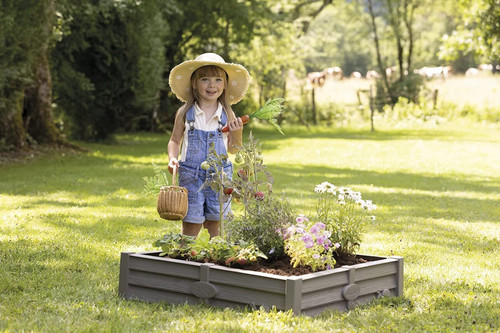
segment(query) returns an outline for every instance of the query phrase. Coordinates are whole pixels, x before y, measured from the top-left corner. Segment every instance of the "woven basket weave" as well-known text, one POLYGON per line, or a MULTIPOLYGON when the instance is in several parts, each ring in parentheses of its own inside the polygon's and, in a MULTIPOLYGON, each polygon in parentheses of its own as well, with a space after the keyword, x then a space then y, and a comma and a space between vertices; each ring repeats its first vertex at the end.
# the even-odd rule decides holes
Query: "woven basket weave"
POLYGON ((160 192, 158 196, 157 206, 157 210, 161 218, 168 220, 181 220, 186 216, 188 208, 188 192, 186 188, 182 187, 176 185, 177 181, 176 178, 177 168, 174 167, 173 171, 172 180, 172 185, 164 187, 160 192))

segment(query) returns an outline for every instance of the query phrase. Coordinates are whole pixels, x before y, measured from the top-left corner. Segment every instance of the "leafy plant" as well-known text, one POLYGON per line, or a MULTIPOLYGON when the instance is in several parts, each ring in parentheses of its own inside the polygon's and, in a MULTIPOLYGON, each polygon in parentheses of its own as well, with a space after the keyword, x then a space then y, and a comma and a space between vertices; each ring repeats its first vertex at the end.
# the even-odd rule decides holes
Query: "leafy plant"
POLYGON ((265 196, 262 200, 252 200, 248 202, 246 207, 247 211, 246 215, 232 218, 228 220, 227 227, 227 231, 229 239, 240 239, 255 243, 261 251, 267 255, 270 259, 280 258, 285 256, 283 237, 276 231, 295 220, 294 219, 294 214, 291 206, 286 197, 279 197, 273 194, 265 196))
POLYGON ((316 208, 317 216, 318 220, 324 222, 327 229, 331 231, 330 240, 334 243, 338 243, 340 247, 335 251, 340 255, 353 255, 360 245, 361 239, 366 223, 370 220, 375 220, 375 216, 369 213, 377 207, 369 200, 363 200, 360 192, 356 192, 349 188, 345 187, 338 188, 334 185, 328 182, 323 182, 315 187, 315 191, 319 196, 316 208))
POLYGON ((153 163, 154 176, 150 177, 142 177, 146 184, 144 185, 143 194, 146 195, 154 195, 158 194, 163 187, 168 186, 169 182, 167 173, 159 166, 153 163))
POLYGON ((267 195, 264 193, 271 194, 274 180, 267 168, 264 164, 261 146, 258 140, 256 140, 251 131, 250 133, 247 142, 241 147, 235 157, 235 162, 240 165, 237 174, 237 178, 233 179, 232 184, 234 188, 233 196, 243 201, 245 216, 249 214, 248 209, 250 203, 256 199, 258 200, 262 199, 267 195))
POLYGON ((211 262, 223 265, 230 266, 237 264, 243 265, 255 262, 260 258, 267 259, 266 255, 259 250, 257 246, 248 242, 230 243, 220 236, 210 238, 208 230, 203 228, 196 238, 192 236, 187 236, 175 233, 168 233, 158 240, 153 243, 153 246, 162 248, 161 256, 167 256, 173 258, 179 258, 202 262, 211 262))
POLYGON ((273 98, 268 100, 267 100, 263 107, 249 116, 250 118, 263 119, 269 121, 280 133, 284 135, 284 132, 278 124, 276 118, 282 113, 284 100, 283 98, 273 98))
POLYGON ((294 214, 289 203, 285 197, 277 197, 272 192, 274 180, 263 161, 262 150, 259 142, 250 132, 248 140, 240 149, 235 158, 235 162, 239 164, 239 170, 232 184, 234 188, 232 195, 237 200, 242 200, 244 208, 243 215, 228 219, 228 236, 232 239, 241 239, 255 244, 270 258, 284 257, 284 246, 283 239, 275 231, 294 220, 294 214))

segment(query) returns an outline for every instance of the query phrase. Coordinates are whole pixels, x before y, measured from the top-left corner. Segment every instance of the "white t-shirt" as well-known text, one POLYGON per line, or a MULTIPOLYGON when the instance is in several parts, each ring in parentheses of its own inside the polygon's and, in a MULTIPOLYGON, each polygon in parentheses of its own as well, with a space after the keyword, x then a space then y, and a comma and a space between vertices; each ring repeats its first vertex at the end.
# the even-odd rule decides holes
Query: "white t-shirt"
MULTIPOLYGON (((196 103, 194 106, 195 115, 195 119, 194 128, 199 130, 208 131, 216 131, 219 127, 219 121, 221 120, 223 109, 222 105, 219 103, 217 109, 212 118, 206 121, 205 117, 205 113, 196 103)), ((188 141, 188 131, 190 127, 187 120, 187 116, 186 115, 185 128, 182 142, 181 153, 181 157, 179 161, 184 162, 187 151, 188 141)), ((223 140, 227 152, 228 149, 228 132, 223 133, 223 140)))

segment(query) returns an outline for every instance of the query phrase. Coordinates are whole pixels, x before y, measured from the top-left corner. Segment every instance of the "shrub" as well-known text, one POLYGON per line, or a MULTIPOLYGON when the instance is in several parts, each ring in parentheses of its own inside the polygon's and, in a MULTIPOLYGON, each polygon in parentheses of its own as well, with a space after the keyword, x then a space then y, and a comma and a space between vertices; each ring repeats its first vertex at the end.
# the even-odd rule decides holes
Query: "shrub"
POLYGON ((248 202, 246 207, 247 213, 240 217, 234 217, 227 222, 227 229, 229 238, 234 241, 242 240, 256 244, 260 250, 264 253, 271 259, 279 258, 284 256, 284 243, 281 235, 277 231, 294 220, 294 214, 290 204, 285 197, 280 197, 272 194, 266 195, 260 200, 252 200, 248 202))

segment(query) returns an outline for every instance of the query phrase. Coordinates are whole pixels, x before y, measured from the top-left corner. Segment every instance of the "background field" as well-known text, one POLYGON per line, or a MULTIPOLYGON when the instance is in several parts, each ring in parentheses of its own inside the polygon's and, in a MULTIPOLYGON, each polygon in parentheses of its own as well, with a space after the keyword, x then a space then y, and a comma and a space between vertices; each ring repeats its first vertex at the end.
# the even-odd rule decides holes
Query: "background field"
MULTIPOLYGON (((486 73, 482 73, 474 77, 466 77, 462 75, 452 76, 446 80, 438 79, 434 79, 426 83, 427 88, 431 90, 438 89, 438 101, 453 103, 459 106, 469 105, 481 107, 500 107, 500 76, 486 73)), ((316 96, 318 103, 357 104, 358 102, 356 91, 359 89, 369 90, 374 81, 365 79, 347 79, 341 80, 327 79, 323 87, 316 89, 316 96)), ((294 85, 297 93, 297 84, 294 85)))
POLYGON ((354 188, 378 205, 377 220, 368 227, 360 252, 375 255, 399 255, 405 258, 404 297, 381 300, 345 313, 327 312, 315 318, 295 317, 289 313, 214 309, 203 306, 176 306, 165 304, 150 304, 120 299, 117 294, 120 252, 152 250, 152 242, 168 231, 180 230, 179 224, 159 219, 155 210, 155 198, 141 195, 144 176, 152 175, 152 162, 165 163, 166 135, 144 134, 119 136, 116 145, 81 144, 90 150, 86 153, 56 152, 20 162, 1 165, 0 173, 0 331, 143 332, 166 331, 201 332, 289 332, 344 331, 360 332, 387 331, 474 331, 493 332, 499 329, 500 272, 498 262, 500 251, 500 129, 496 126, 449 123, 432 129, 415 127, 406 129, 382 128, 372 134, 369 129, 285 127, 286 137, 268 128, 254 128, 254 133, 264 146, 264 160, 275 177, 275 192, 286 194, 297 211, 309 214, 314 210, 314 186, 323 181, 354 188))

